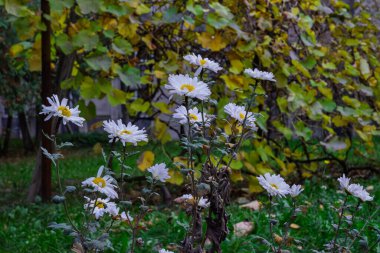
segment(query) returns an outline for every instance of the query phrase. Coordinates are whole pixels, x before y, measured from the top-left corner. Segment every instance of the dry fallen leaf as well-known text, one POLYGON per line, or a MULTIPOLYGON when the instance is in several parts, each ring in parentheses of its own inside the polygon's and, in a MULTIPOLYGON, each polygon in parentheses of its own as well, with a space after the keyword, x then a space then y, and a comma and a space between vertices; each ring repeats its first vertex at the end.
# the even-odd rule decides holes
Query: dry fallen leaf
POLYGON ((301 227, 297 224, 293 223, 291 225, 290 223, 290 228, 294 229, 298 229, 301 227))
POLYGON ((273 236, 274 240, 277 244, 281 244, 283 240, 283 238, 279 235, 274 233, 273 236))
POLYGON ((85 251, 84 249, 80 243, 74 243, 72 249, 71 248, 72 252, 79 253, 84 253, 85 251))
POLYGON ((254 227, 253 222, 243 221, 244 222, 240 222, 233 225, 234 229, 234 235, 238 237, 246 236, 247 235, 252 231, 254 227))
POLYGON ((253 201, 252 201, 246 204, 240 206, 240 207, 245 208, 251 209, 251 210, 255 211, 260 210, 261 206, 261 203, 259 201, 255 200, 253 201))

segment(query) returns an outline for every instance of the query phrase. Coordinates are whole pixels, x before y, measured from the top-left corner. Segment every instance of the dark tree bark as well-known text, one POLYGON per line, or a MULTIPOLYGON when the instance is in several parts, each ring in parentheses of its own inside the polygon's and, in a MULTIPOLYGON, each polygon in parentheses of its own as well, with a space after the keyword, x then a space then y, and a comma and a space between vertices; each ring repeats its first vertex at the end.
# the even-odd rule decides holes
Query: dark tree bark
POLYGON ((24 111, 18 113, 19 123, 20 128, 22 136, 23 145, 25 153, 33 152, 34 150, 34 145, 31 137, 25 113, 24 111))
MULTIPOLYGON (((43 60, 42 82, 44 85, 44 81, 50 85, 44 88, 48 88, 48 91, 43 94, 43 92, 41 89, 41 94, 42 100, 46 105, 46 98, 52 95, 52 92, 59 94, 60 83, 64 80, 71 77, 72 70, 74 63, 76 55, 75 53, 69 55, 65 55, 61 52, 58 53, 58 60, 55 78, 53 86, 52 81, 52 75, 50 67, 50 53, 51 47, 50 42, 50 36, 44 40, 49 40, 48 42, 43 40, 43 45, 50 45, 46 48, 48 48, 49 53, 45 52, 48 55, 45 55, 48 59, 43 60), (49 71, 47 75, 44 71, 44 63, 45 65, 45 71, 49 71), (49 64, 45 63, 49 61, 49 64)), ((27 199, 29 202, 33 202, 37 194, 41 192, 41 195, 44 187, 44 179, 49 182, 50 190, 50 196, 46 201, 50 200, 51 192, 51 170, 50 172, 51 164, 49 167, 49 174, 44 174, 42 169, 46 160, 42 155, 40 148, 37 153, 37 159, 34 172, 32 182, 28 194, 27 199)), ((52 144, 46 137, 41 135, 41 132, 39 132, 40 140, 42 141, 41 146, 45 147, 43 141, 48 141, 47 145, 51 145, 50 152, 52 152, 52 144)), ((49 120, 49 133, 51 134, 53 130, 52 125, 58 121, 55 120, 49 120)), ((41 119, 37 125, 42 126, 43 130, 46 122, 41 119)), ((46 4, 48 8, 49 6, 47 0, 41 1, 41 11, 43 2, 46 9, 46 4)), ((70 20, 76 19, 72 9, 70 16, 70 20)), ((46 51, 44 50, 44 48, 42 52, 46 51)), ((48 34, 50 35, 50 31, 48 34)), ((49 27, 50 30, 50 24, 49 27)))
MULTIPOLYGON (((42 33, 41 47, 42 57, 42 73, 41 96, 41 101, 43 101, 43 104, 47 104, 47 98, 52 95, 52 86, 51 63, 51 25, 49 19, 47 18, 50 14, 50 6, 48 0, 41 0, 41 12, 42 21, 46 28, 42 33)), ((50 201, 52 192, 51 187, 51 161, 45 156, 41 155, 39 158, 41 161, 41 197, 44 202, 50 201)), ((50 152, 52 152, 53 146, 51 141, 45 136, 41 134, 41 146, 45 148, 50 152)), ((52 121, 50 120, 48 121, 42 121, 42 130, 46 135, 51 135, 52 131, 52 121)))
POLYGON ((6 155, 8 152, 9 146, 9 142, 11 134, 11 130, 12 126, 13 117, 9 112, 8 115, 6 126, 4 133, 3 146, 2 144, 1 151, 1 155, 6 155))

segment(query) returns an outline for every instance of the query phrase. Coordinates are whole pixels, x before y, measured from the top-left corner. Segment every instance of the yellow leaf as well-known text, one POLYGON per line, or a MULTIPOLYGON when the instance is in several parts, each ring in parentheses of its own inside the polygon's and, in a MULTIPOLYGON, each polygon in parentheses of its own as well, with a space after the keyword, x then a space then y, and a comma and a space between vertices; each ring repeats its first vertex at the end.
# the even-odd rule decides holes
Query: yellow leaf
POLYGON ((162 112, 163 113, 168 114, 172 114, 172 112, 170 109, 169 111, 168 104, 164 102, 155 102, 151 104, 153 105, 152 106, 156 108, 162 112))
POLYGON ((212 51, 219 51, 227 46, 227 44, 224 38, 218 33, 214 34, 216 35, 211 35, 211 34, 207 32, 202 32, 204 33, 197 34, 197 38, 198 42, 202 45, 202 47, 210 49, 212 51))
POLYGON ((309 178, 313 175, 309 172, 306 172, 306 171, 302 173, 302 177, 305 178, 309 178))
POLYGON ((159 70, 155 70, 154 73, 155 77, 159 79, 165 79, 167 76, 166 72, 159 70))
POLYGON ((171 140, 171 136, 168 132, 167 130, 168 128, 169 127, 158 118, 156 118, 155 121, 153 133, 154 136, 164 144, 171 140))
POLYGON ((93 147, 93 153, 96 155, 100 155, 102 152, 102 147, 101 143, 96 143, 93 147))
POLYGON ((318 89, 323 95, 329 99, 332 99, 333 97, 332 90, 330 88, 326 87, 318 87, 318 89))
POLYGON ((232 182, 244 181, 243 180, 243 176, 242 178, 241 170, 231 170, 231 172, 230 177, 232 182))
POLYGON ((231 70, 229 71, 235 74, 239 74, 242 71, 244 67, 243 63, 240 60, 236 59, 235 59, 230 61, 231 66, 229 70, 231 70))
POLYGON ((181 185, 182 184, 184 180, 183 176, 178 169, 169 169, 169 172, 170 178, 166 181, 172 184, 179 185, 181 185))
POLYGON ((263 191, 263 189, 260 185, 257 178, 254 176, 249 176, 247 177, 249 186, 249 192, 254 193, 258 193, 263 191))
POLYGON ((140 156, 137 162, 137 167, 142 171, 144 171, 153 165, 155 157, 154 153, 151 151, 144 151, 140 156))
POLYGON ((343 127, 348 125, 348 121, 342 118, 342 116, 338 115, 337 115, 333 117, 332 122, 333 122, 335 126, 339 127, 343 127))
POLYGON ((139 25, 137 24, 129 23, 128 19, 124 18, 121 18, 119 21, 117 28, 120 35, 124 37, 125 38, 132 39, 136 37, 137 35, 136 31, 137 31, 139 25))
POLYGON ((156 49, 156 46, 153 44, 152 39, 152 35, 150 34, 147 35, 142 38, 142 41, 147 45, 150 50, 152 50, 156 49))
POLYGON ((39 39, 38 38, 35 42, 31 51, 31 54, 28 60, 29 66, 30 71, 41 71, 42 66, 41 55, 41 40, 39 39))
POLYGON ((13 57, 17 56, 24 50, 24 46, 23 45, 19 43, 19 44, 12 45, 12 46, 9 51, 11 56, 13 57))
POLYGON ((227 87, 232 90, 240 89, 244 89, 243 90, 248 88, 248 82, 246 82, 243 76, 239 75, 222 75, 221 77, 224 81, 227 87))

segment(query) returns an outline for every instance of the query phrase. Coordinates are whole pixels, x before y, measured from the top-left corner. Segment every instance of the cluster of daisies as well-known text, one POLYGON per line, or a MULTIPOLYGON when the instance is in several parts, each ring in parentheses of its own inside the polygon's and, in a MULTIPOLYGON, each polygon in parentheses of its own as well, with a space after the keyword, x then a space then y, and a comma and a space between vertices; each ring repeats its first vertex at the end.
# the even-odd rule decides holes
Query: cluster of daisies
POLYGON ((364 202, 368 201, 372 201, 373 199, 365 189, 359 184, 350 184, 350 180, 352 180, 344 175, 346 174, 343 174, 343 176, 337 179, 339 183, 341 188, 350 195, 354 196, 355 197, 364 202))
MULTIPOLYGON (((294 197, 298 196, 303 190, 300 185, 295 185, 289 186, 285 181, 280 175, 272 175, 269 173, 267 173, 258 177, 257 178, 260 185, 267 191, 268 195, 272 196, 276 196, 283 197, 287 195, 294 197)), ((341 188, 350 195, 355 197, 364 202, 367 201, 372 201, 373 197, 369 195, 369 193, 365 190, 363 186, 359 184, 350 184, 350 179, 344 175, 338 179, 341 188)))
MULTIPOLYGON (((198 99, 202 101, 209 99, 211 92, 209 87, 205 82, 201 81, 198 77, 202 70, 209 70, 216 73, 222 69, 218 63, 207 58, 203 58, 199 55, 192 54, 184 56, 184 59, 190 63, 198 67, 193 77, 186 74, 170 75, 168 79, 168 83, 164 86, 169 92, 169 94, 190 97, 188 98, 198 99)), ((190 123, 196 126, 203 122, 205 126, 209 126, 211 122, 215 117, 213 115, 203 114, 195 107, 187 109, 185 106, 179 106, 175 111, 173 118, 178 119, 179 124, 187 124, 189 120, 190 123)), ((244 125, 254 130, 257 129, 255 122, 255 115, 251 112, 247 112, 244 106, 240 106, 233 103, 230 103, 224 106, 224 111, 239 124, 244 125)), ((273 73, 261 71, 257 69, 245 69, 244 73, 255 79, 265 80, 275 82, 275 80, 273 73)))
MULTIPOLYGON (((84 195, 85 200, 84 209, 88 211, 98 219, 106 214, 110 215, 112 218, 116 218, 130 222, 134 219, 128 214, 130 213, 121 212, 114 201, 118 199, 117 189, 118 191, 117 181, 110 175, 106 173, 107 169, 102 165, 98 170, 96 177, 90 177, 82 182, 82 186, 95 194, 97 196, 94 200, 84 195)), ((108 133, 109 141, 113 143, 119 141, 125 146, 127 142, 135 146, 140 142, 147 142, 148 140, 145 129, 140 129, 129 122, 126 126, 120 119, 117 121, 108 120, 103 122, 104 131, 108 133)), ((69 108, 68 101, 65 97, 61 102, 56 94, 49 98, 48 97, 49 106, 43 105, 41 114, 46 115, 45 121, 55 117, 62 119, 63 124, 67 124, 69 122, 81 127, 85 119, 79 116, 80 112, 77 105, 75 108, 69 108)), ((154 182, 166 182, 166 180, 170 178, 166 164, 162 163, 153 166, 148 169, 154 182)))
MULTIPOLYGON (((216 73, 222 69, 218 63, 207 58, 204 58, 199 55, 192 54, 184 56, 184 59, 193 65, 198 66, 193 76, 180 74, 176 75, 169 75, 168 82, 165 86, 170 95, 178 95, 182 97, 186 97, 199 100, 204 101, 210 98, 211 92, 209 86, 204 82, 198 78, 199 74, 204 70, 209 70, 216 73)), ((203 113, 197 107, 187 108, 182 105, 175 109, 173 116, 173 118, 178 120, 178 123, 184 125, 189 123, 196 128, 202 124, 207 127, 211 125, 212 121, 216 116, 203 113)), ((253 130, 257 129, 255 122, 256 120, 255 115, 251 112, 247 111, 245 107, 237 105, 233 103, 229 103, 224 106, 224 110, 234 121, 236 123, 242 126, 245 126, 253 130)), ((205 208, 209 207, 209 203, 207 199, 202 197, 195 197, 190 194, 186 194, 176 199, 178 203, 193 205, 196 204, 198 207, 205 208)), ((275 82, 274 75, 268 72, 264 72, 257 69, 246 69, 244 72, 253 78, 263 80, 271 81, 275 82)))
POLYGON ((295 185, 289 186, 285 181, 280 175, 272 175, 269 173, 267 173, 256 178, 258 179, 260 185, 266 190, 269 196, 273 197, 275 196, 284 197, 289 194, 293 198, 298 196, 303 190, 301 186, 302 185, 295 185))
MULTIPOLYGON (((97 197, 94 199, 85 196, 86 203, 83 208, 88 211, 92 214, 98 219, 104 215, 107 214, 114 219, 119 219, 126 222, 132 222, 133 220, 129 213, 121 212, 120 211, 116 203, 111 201, 118 199, 118 194, 116 190, 118 188, 116 180, 112 177, 103 173, 105 167, 101 166, 98 171, 96 177, 91 177, 87 179, 82 182, 82 187, 86 188, 89 192, 98 193, 96 196, 100 194, 105 196, 105 198, 97 197)), ((160 163, 162 164, 157 164, 149 168, 148 170, 151 174, 152 178, 157 182, 164 182, 171 177, 168 175, 168 169, 164 163, 160 163)))

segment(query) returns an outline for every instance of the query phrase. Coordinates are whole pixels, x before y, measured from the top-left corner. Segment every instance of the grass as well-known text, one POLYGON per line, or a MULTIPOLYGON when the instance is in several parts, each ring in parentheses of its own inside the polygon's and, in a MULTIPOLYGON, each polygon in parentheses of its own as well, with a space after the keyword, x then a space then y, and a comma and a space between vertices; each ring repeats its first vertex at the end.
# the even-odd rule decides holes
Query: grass
MULTIPOLYGON (((35 157, 31 156, 26 158, 10 159, 3 160, 0 165, 0 252, 70 252, 71 239, 59 231, 54 231, 46 227, 51 221, 65 222, 62 205, 38 203, 32 204, 23 203, 32 174, 35 157)), ((293 223, 300 225, 300 229, 291 229, 290 236, 300 243, 294 243, 286 248, 293 252, 310 252, 314 249, 323 250, 323 245, 333 238, 332 224, 337 222, 336 208, 343 199, 343 194, 337 191, 337 182, 331 179, 321 180, 313 178, 304 182, 305 190, 300 197, 299 202, 302 206, 302 212, 293 223)), ((261 201, 264 207, 261 211, 253 211, 241 208, 235 200, 228 208, 230 219, 228 226, 231 232, 222 246, 223 252, 267 252, 267 247, 259 242, 257 235, 269 239, 268 219, 266 207, 268 203, 266 196, 262 194, 255 196, 246 194, 244 197, 261 201), (233 224, 243 221, 254 221, 254 230, 245 237, 236 237, 233 233, 233 224)), ((142 223, 149 229, 141 231, 140 235, 144 242, 144 247, 139 248, 137 252, 155 252, 162 246, 167 247, 180 242, 184 237, 185 231, 182 224, 188 224, 188 218, 180 207, 174 205, 170 207, 158 205, 152 206, 153 210, 142 223)), ((83 149, 72 152, 65 152, 66 159, 61 162, 61 173, 65 179, 65 185, 78 185, 84 179, 94 174, 103 162, 101 155, 96 156, 92 149, 83 149)), ((373 185, 371 195, 375 196, 375 201, 364 205, 360 212, 360 217, 364 218, 357 221, 354 227, 359 230, 364 224, 368 218, 380 204, 380 195, 379 176, 368 179, 355 180, 364 185, 373 185)), ((113 229, 111 239, 115 251, 108 252, 126 252, 130 238, 126 226, 113 229)), ((274 209, 277 218, 282 225, 290 215, 289 202, 283 199, 278 201, 274 209)), ((364 234, 370 243, 376 240, 375 229, 380 229, 380 214, 370 221, 364 234)), ((80 199, 69 199, 70 212, 75 222, 79 222, 81 218, 82 203, 80 199)), ((155 162, 168 162, 169 158, 162 152, 158 152, 155 162)), ((170 143, 166 148, 168 154, 178 153, 178 147, 170 143)), ((136 167, 137 154, 126 162, 129 166, 136 167)), ((141 189, 139 183, 131 183, 129 187, 130 192, 141 189)), ((154 146, 147 147, 138 147, 132 150, 154 149, 160 151, 160 146, 154 146)), ((180 194, 179 189, 175 188, 171 190, 175 196, 180 194)), ((143 174, 135 169, 131 174, 134 176, 143 174)), ((281 235, 281 231, 275 228, 275 233, 281 235)), ((379 246, 372 252, 380 252, 379 246)), ((350 204, 354 205, 355 201, 350 198, 350 204)), ((361 251, 356 244, 355 252, 361 251)), ((56 182, 55 173, 53 173, 53 182, 56 182)))

